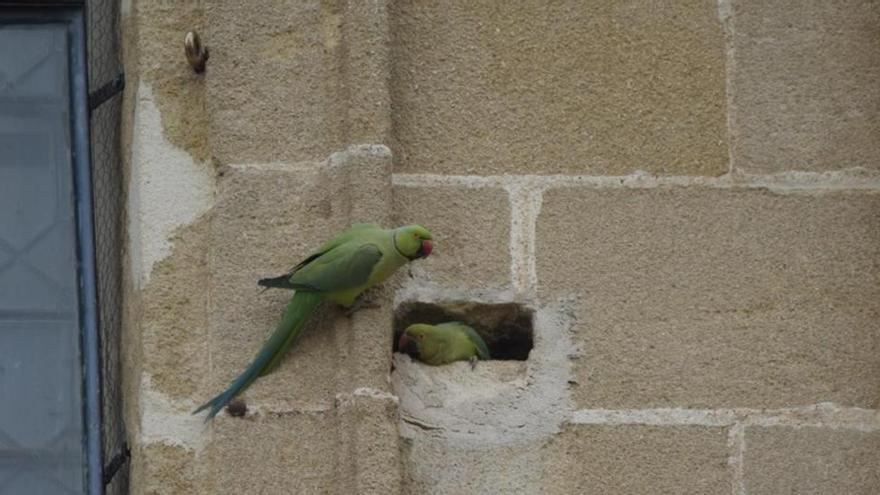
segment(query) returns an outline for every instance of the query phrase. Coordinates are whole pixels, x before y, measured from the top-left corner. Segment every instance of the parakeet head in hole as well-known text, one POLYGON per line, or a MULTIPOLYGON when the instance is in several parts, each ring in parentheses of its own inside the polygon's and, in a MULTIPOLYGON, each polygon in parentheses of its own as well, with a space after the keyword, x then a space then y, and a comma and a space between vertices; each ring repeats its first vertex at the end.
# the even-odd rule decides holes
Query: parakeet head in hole
POLYGON ((474 329, 460 322, 448 322, 436 325, 422 324, 413 324, 406 328, 398 342, 398 349, 413 358, 431 365, 439 365, 461 360, 490 359, 490 355, 487 345, 474 329))

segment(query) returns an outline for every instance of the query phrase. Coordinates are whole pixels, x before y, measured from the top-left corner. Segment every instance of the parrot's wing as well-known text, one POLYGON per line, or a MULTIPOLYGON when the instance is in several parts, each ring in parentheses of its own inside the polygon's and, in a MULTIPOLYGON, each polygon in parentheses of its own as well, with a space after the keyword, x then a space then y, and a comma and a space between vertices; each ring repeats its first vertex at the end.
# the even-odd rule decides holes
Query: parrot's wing
POLYGON ((295 289, 290 280, 293 275, 303 267, 325 254, 325 252, 316 252, 305 259, 284 274, 276 277, 258 279, 258 285, 268 288, 272 288, 295 289))
POLYGON ((290 289, 303 290, 321 292, 332 292, 349 289, 363 285, 367 282, 373 269, 382 257, 382 253, 378 246, 371 244, 364 244, 349 248, 347 244, 339 246, 321 255, 295 272, 289 279, 290 289))
POLYGON ((326 254, 330 251, 343 245, 353 240, 365 230, 381 230, 373 224, 355 224, 335 237, 327 241, 319 247, 317 251, 313 253, 282 275, 275 277, 265 278, 258 280, 258 285, 268 288, 273 288, 296 289, 289 280, 293 275, 301 269, 326 254))
POLYGON ((291 269, 289 272, 291 275, 301 268, 322 255, 334 249, 343 245, 360 239, 364 239, 364 231, 378 231, 382 230, 378 226, 371 224, 355 224, 350 227, 333 238, 327 241, 318 248, 314 253, 291 269))
POLYGON ((486 360, 491 359, 490 352, 485 342, 475 330, 469 326, 465 325, 460 326, 468 338, 476 347, 478 357, 482 360, 486 360))
POLYGON ((283 275, 275 277, 258 279, 257 285, 267 288, 271 288, 294 289, 289 280, 293 272, 288 272, 283 275))

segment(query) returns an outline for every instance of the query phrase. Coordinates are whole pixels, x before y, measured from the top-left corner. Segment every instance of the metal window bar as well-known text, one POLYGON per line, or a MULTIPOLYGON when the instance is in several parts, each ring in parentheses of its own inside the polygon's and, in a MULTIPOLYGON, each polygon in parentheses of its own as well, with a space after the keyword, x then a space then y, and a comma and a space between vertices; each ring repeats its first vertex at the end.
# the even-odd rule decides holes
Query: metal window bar
POLYGON ((81 8, 71 12, 71 36, 70 75, 72 98, 71 125, 74 145, 73 154, 75 177, 74 184, 77 225, 77 242, 79 269, 83 369, 85 404, 87 479, 87 492, 92 495, 102 495, 104 486, 101 473, 103 469, 101 411, 101 371, 98 351, 100 344, 98 330, 97 276, 95 262, 95 235, 93 221, 92 182, 89 152, 90 148, 87 69, 85 57, 86 46, 84 17, 81 8))
MULTIPOLYGON (((6 483, 14 483, 19 487, 50 484, 61 493, 104 493, 100 478, 101 460, 101 436, 95 278, 94 273, 94 248, 88 151, 89 147, 84 20, 82 8, 66 7, 47 9, 3 9, 2 18, 8 40, 45 39, 49 43, 45 58, 38 58, 32 67, 13 75, 10 98, 6 106, 7 132, 12 132, 10 124, 22 118, 22 128, 45 138, 50 151, 37 161, 50 164, 52 172, 47 177, 55 188, 45 200, 53 203, 51 220, 36 233, 22 228, 22 220, 35 220, 40 211, 22 197, 17 198, 20 211, 9 217, 12 239, 31 239, 26 247, 5 246, 13 258, 7 270, 27 268, 31 277, 38 278, 48 292, 44 297, 63 307, 71 296, 75 300, 74 327, 55 327, 60 337, 76 328, 80 334, 72 340, 78 348, 67 351, 70 357, 79 356, 79 372, 74 375, 82 382, 75 390, 80 397, 75 402, 82 409, 72 415, 82 423, 74 430, 68 425, 40 442, 33 436, 40 420, 29 424, 24 443, 6 435, 4 456, 9 460, 6 483), (58 225, 68 238, 67 257, 60 253, 62 270, 58 274, 44 273, 45 255, 37 265, 27 262, 29 248, 45 241, 58 225), (53 454, 74 461, 80 459, 86 466, 65 466, 61 458, 57 461, 69 472, 81 471, 81 475, 71 475, 67 482, 58 475, 57 469, 40 472, 38 459, 44 461, 52 458, 53 454), (81 456, 62 455, 70 438, 79 438, 83 444, 81 456), (24 98, 30 87, 41 88, 46 84, 45 97, 24 98), (78 479, 83 483, 79 491, 68 483, 78 479), (49 72, 36 79, 36 72, 44 66, 49 72), (55 80, 66 83, 50 90, 55 80), (71 279, 62 274, 66 269, 71 279)), ((26 151, 39 156, 38 139, 17 147, 13 144, 10 166, 31 170, 29 181, 26 175, 8 175, 8 180, 22 180, 21 188, 40 180, 39 171, 21 160, 26 151)), ((14 305, 10 302, 9 309, 32 309, 35 291, 14 305)), ((24 318, 50 331, 51 325, 32 312, 24 318)), ((19 333, 18 342, 40 342, 37 334, 19 333)), ((49 414, 65 414, 63 405, 56 409, 43 400, 38 402, 49 407, 49 414)), ((7 289, 13 281, 26 282, 28 277, 7 275, 7 289)), ((33 379, 37 376, 32 372, 20 374, 16 379, 33 379)), ((7 194, 20 185, 6 182, 7 194)), ((34 47, 21 47, 26 52, 38 53, 34 47)), ((22 386, 10 379, 8 387, 22 386)), ((27 63, 31 60, 26 56, 18 61, 27 63)))
MULTIPOLYGON (((121 68, 118 28, 118 0, 69 0, 14 2, 0 0, 0 7, 15 5, 31 8, 0 9, 3 18, 23 22, 65 21, 69 27, 70 132, 71 136, 80 311, 81 349, 83 372, 83 420, 85 424, 86 494, 119 494, 128 492, 128 448, 125 442, 119 374, 119 340, 121 329, 121 269, 122 193, 119 133, 121 106, 119 94, 124 84, 121 68)), ((0 458, 13 455, 33 460, 52 458, 49 451, 28 453, 0 452, 0 458)))

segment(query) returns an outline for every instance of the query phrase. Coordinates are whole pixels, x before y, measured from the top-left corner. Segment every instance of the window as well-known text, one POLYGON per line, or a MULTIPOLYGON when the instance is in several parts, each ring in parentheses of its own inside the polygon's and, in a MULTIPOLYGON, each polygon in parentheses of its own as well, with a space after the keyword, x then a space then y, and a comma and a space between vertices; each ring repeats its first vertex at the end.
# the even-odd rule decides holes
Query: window
MULTIPOLYGON (((98 196, 94 203, 116 208, 107 212, 93 211, 92 175, 106 179, 107 156, 117 156, 101 148, 100 164, 90 163, 89 129, 90 119, 89 99, 105 102, 115 93, 103 87, 95 99, 88 96, 84 5, 67 5, 25 9, 0 6, 0 494, 51 493, 102 494, 109 474, 102 464, 119 447, 101 440, 103 436, 122 442, 118 430, 108 435, 102 425, 101 391, 109 388, 100 382, 102 345, 97 331, 118 299, 118 291, 106 307, 99 308, 97 295, 108 293, 97 281, 118 283, 118 251, 96 256, 94 220, 118 219, 119 207, 98 196)), ((111 221, 98 232, 98 247, 108 246, 107 239, 118 239, 118 224, 111 221)), ((109 415, 105 403, 104 416, 116 417, 116 409, 109 415)), ((107 120, 117 127, 118 118, 107 120)), ((118 128, 111 135, 118 140, 118 128)))

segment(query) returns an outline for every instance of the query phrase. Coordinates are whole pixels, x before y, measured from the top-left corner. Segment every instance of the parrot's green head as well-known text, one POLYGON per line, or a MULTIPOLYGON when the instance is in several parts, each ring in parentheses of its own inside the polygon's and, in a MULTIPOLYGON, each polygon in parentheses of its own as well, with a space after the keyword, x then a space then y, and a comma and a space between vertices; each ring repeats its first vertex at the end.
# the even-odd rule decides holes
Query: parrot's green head
POLYGON ((399 253, 411 260, 427 257, 432 252, 433 246, 431 241, 432 237, 431 232, 419 225, 414 224, 395 229, 394 234, 394 244, 399 253))
POLYGON ((407 327, 400 337, 398 343, 398 350, 406 354, 415 359, 420 359, 426 346, 430 346, 437 343, 438 332, 434 326, 426 324, 414 324, 407 327))

